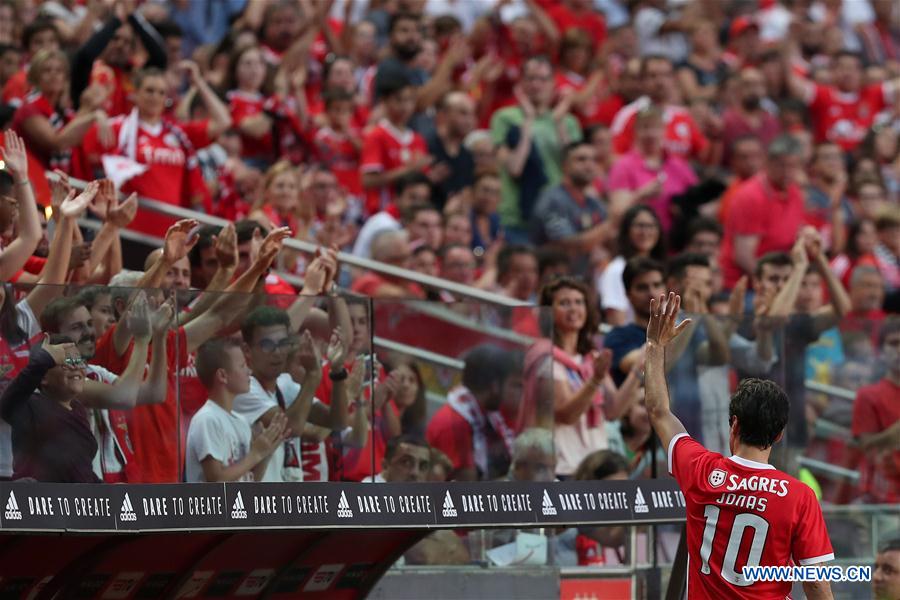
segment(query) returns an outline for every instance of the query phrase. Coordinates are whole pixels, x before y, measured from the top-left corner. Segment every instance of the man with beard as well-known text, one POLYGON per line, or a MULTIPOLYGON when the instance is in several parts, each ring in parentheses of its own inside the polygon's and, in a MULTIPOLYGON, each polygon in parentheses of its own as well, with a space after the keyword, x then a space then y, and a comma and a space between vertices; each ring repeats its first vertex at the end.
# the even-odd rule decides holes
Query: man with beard
POLYGON ((555 245, 567 252, 573 260, 572 271, 586 275, 591 249, 606 243, 616 235, 616 231, 607 220, 607 212, 600 200, 589 189, 596 177, 596 151, 589 141, 584 140, 567 145, 562 152, 563 177, 560 183, 545 190, 540 197, 532 215, 532 238, 536 246, 555 245))
POLYGON ((76 105, 89 84, 99 84, 109 91, 104 109, 110 117, 128 113, 132 105, 130 97, 134 89, 131 79, 136 51, 136 34, 139 38, 147 54, 147 60, 141 67, 166 70, 167 57, 162 38, 138 10, 128 14, 124 3, 118 3, 114 14, 101 29, 94 34, 76 53, 72 61, 70 87, 70 95, 76 105))
POLYGON ((425 84, 428 79, 427 72, 413 64, 421 48, 422 37, 420 27, 420 18, 414 14, 401 12, 392 16, 389 26, 389 55, 379 63, 374 80, 374 90, 378 95, 382 80, 388 73, 402 73, 407 77, 412 85, 417 87, 425 84))
MULTIPOLYGON (((96 340, 93 320, 89 311, 79 296, 58 298, 48 304, 41 316, 41 324, 43 331, 53 334, 62 334, 73 340, 81 357, 85 362, 85 375, 87 379, 113 385, 126 380, 125 374, 121 377, 98 365, 90 364, 96 352, 96 340)), ((90 419, 91 427, 99 449, 93 460, 94 473, 103 481, 113 483, 127 482, 134 463, 134 452, 123 411, 96 408, 91 410, 90 419)), ((161 403, 165 400, 165 388, 157 383, 166 377, 166 329, 172 315, 172 304, 165 304, 152 313, 152 345, 157 351, 153 353, 147 378, 140 388, 133 405, 161 403)), ((145 295, 141 294, 131 305, 124 317, 133 323, 132 329, 140 325, 134 321, 150 318, 145 295)), ((147 344, 136 344, 131 363, 135 367, 146 364, 148 348, 147 344)))
POLYGON ((758 68, 746 67, 738 74, 737 101, 723 112, 723 135, 724 151, 723 162, 727 164, 732 156, 734 146, 738 139, 753 135, 765 147, 781 133, 781 127, 777 118, 762 107, 762 102, 766 95, 765 81, 762 73, 758 68))

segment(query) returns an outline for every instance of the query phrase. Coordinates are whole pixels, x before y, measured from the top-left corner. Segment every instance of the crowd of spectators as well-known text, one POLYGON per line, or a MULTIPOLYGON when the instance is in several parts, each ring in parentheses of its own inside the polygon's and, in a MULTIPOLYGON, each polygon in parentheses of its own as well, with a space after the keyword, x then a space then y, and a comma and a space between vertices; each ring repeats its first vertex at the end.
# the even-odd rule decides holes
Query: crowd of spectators
MULTIPOLYGON (((0 127, 6 130, 0 179, 0 377, 0 478, 69 482, 292 481, 554 480, 649 474, 659 467, 643 399, 643 357, 650 298, 674 290, 693 319, 669 362, 673 409, 693 436, 715 451, 728 452, 729 393, 743 376, 779 380, 791 397, 790 427, 775 455, 780 466, 812 483, 824 502, 896 503, 900 498, 900 139, 900 7, 895 0, 203 0, 0 0, 0 127), (429 300, 476 322, 482 318, 532 340, 527 346, 480 338, 455 355, 465 367, 450 379, 423 363, 373 346, 373 301, 429 300), (340 252, 508 297, 526 306, 486 318, 443 288, 339 263, 340 252), (228 220, 224 228, 177 219, 139 204, 140 197, 228 220), (290 238, 321 248, 312 256, 284 244, 290 238), (144 246, 123 243, 123 230, 141 235, 144 246), (809 381, 844 389, 826 394, 809 381), (850 480, 829 465, 858 472, 850 480)), ((601 532, 589 540, 577 533, 578 561, 597 540, 619 535, 601 532)))

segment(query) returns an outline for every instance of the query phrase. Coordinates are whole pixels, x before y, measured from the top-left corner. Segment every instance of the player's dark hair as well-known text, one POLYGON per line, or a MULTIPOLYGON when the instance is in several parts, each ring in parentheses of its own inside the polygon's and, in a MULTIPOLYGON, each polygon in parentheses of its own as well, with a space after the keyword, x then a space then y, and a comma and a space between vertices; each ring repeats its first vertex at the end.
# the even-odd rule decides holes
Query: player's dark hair
POLYGON ((894 551, 900 551, 900 535, 896 535, 896 536, 889 539, 885 542, 881 546, 878 551, 879 554, 894 551))
POLYGON ((754 275, 758 280, 762 275, 764 265, 770 265, 774 267, 793 267, 793 261, 790 255, 784 252, 769 252, 761 257, 757 262, 754 275))
POLYGON ((770 448, 785 428, 788 421, 790 402, 787 395, 781 387, 771 381, 753 378, 742 380, 729 403, 729 422, 737 421, 739 439, 744 444, 762 449, 770 448))

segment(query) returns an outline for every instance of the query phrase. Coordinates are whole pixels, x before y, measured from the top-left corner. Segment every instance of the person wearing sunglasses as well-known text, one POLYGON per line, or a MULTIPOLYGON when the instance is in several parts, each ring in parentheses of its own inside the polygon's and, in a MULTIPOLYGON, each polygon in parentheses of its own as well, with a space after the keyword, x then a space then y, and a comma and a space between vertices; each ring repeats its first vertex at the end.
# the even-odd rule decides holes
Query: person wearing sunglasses
MULTIPOLYGON (((89 420, 89 408, 114 408, 120 406, 123 398, 136 391, 131 385, 116 387, 87 379, 85 374, 86 364, 72 338, 57 334, 45 337, 43 343, 32 346, 29 362, 9 385, 0 397, 0 417, 12 427, 13 479, 29 479, 45 482, 72 483, 96 483, 100 481, 93 469, 93 460, 98 448, 89 420)), ((128 379, 139 385, 143 375, 143 362, 139 362, 134 369, 122 374, 121 379, 128 379)), ((136 339, 146 357, 149 335, 136 339)))

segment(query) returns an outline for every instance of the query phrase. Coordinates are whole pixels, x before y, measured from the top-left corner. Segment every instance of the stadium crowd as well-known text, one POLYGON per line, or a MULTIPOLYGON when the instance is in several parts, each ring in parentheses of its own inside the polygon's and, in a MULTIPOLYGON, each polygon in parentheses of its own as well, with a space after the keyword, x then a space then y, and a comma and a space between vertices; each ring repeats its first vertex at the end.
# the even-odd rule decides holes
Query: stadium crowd
MULTIPOLYGON (((673 408, 693 436, 715 451, 728 452, 730 392, 742 376, 775 378, 791 396, 791 424, 777 455, 780 466, 811 481, 823 502, 900 502, 900 158, 900 6, 893 0, 64 0, 0 0, 0 127, 6 130, 0 176, 0 372, 0 478, 90 482, 595 479, 653 471, 654 447, 641 395, 649 298, 675 290, 694 319, 669 365, 673 408), (470 286, 539 307, 509 309, 492 322, 534 340, 526 347, 472 341, 459 377, 438 387, 425 365, 372 346, 373 321, 408 299, 433 301, 472 319, 477 314, 448 291, 339 264, 338 251, 470 286), (139 205, 137 196, 230 220, 223 228, 176 219, 139 205), (122 243, 122 229, 159 243, 148 255, 122 243), (857 471, 859 480, 812 468, 810 461, 857 471), (320 247, 312 256, 283 245, 291 237, 320 247), (435 411, 425 394, 437 387, 444 399, 435 411), (302 290, 293 286, 275 272, 303 278, 302 290), (826 394, 807 381, 845 389, 826 394)), ((590 542, 578 538, 579 561, 590 553, 590 542)))

